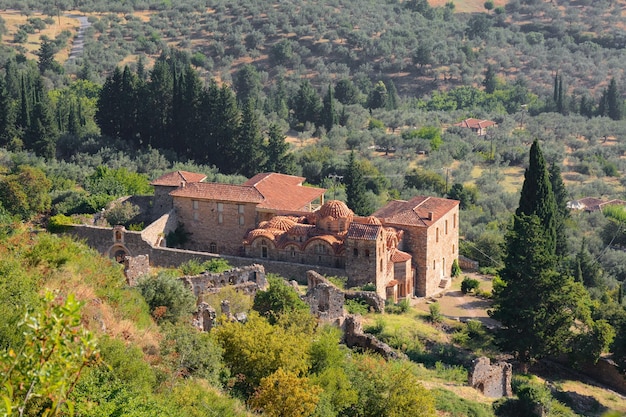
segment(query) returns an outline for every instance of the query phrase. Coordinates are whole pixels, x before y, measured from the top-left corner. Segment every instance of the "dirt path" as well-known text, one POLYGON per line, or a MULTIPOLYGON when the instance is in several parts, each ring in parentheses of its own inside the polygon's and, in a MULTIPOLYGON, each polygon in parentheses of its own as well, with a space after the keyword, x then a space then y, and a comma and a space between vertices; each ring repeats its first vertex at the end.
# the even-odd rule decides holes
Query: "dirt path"
MULTIPOLYGON (((479 320, 489 327, 498 327, 498 322, 490 318, 487 313, 492 304, 491 300, 471 295, 464 295, 460 289, 462 278, 457 278, 453 281, 452 288, 440 296, 433 298, 439 303, 441 313, 446 317, 459 319, 461 321, 466 321, 472 319, 479 320)), ((491 291, 491 277, 486 276, 479 274, 467 273, 462 276, 468 276, 479 281, 481 291, 491 291)), ((414 305, 419 309, 428 312, 433 299, 419 299, 414 305)))

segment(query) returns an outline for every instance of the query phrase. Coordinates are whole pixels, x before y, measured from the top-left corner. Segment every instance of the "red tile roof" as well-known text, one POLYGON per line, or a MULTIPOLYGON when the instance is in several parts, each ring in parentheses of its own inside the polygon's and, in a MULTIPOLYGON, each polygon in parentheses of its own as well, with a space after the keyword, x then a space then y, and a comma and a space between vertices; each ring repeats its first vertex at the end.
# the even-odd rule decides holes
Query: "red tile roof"
POLYGON ((390 260, 394 263, 406 262, 412 259, 412 256, 408 253, 404 252, 400 250, 395 250, 392 255, 390 260))
POLYGON ((234 185, 217 183, 192 183, 177 189, 169 193, 171 196, 204 199, 243 203, 261 203, 263 200, 263 195, 255 188, 251 186, 234 185))
POLYGON ((411 226, 419 226, 428 227, 459 204, 459 201, 435 197, 418 196, 408 201, 396 200, 392 201, 372 215, 379 218, 386 224, 397 224, 411 226))
POLYGON ((352 222, 348 229, 347 238, 362 240, 376 240, 382 229, 382 225, 366 224, 361 224, 352 222))
POLYGON ((496 122, 488 120, 484 120, 473 118, 469 118, 453 125, 473 129, 482 129, 490 127, 496 125, 496 122))
POLYGON ((154 186, 170 186, 177 187, 181 185, 181 183, 193 183, 200 182, 204 181, 207 177, 203 174, 184 171, 174 171, 165 174, 151 182, 150 184, 154 186))
POLYGON ((259 205, 258 208, 274 210, 291 211, 301 211, 309 204, 323 195, 326 190, 321 188, 309 187, 301 185, 306 178, 276 173, 262 173, 255 176, 244 183, 243 186, 250 186, 255 188, 263 195, 264 199, 259 205))

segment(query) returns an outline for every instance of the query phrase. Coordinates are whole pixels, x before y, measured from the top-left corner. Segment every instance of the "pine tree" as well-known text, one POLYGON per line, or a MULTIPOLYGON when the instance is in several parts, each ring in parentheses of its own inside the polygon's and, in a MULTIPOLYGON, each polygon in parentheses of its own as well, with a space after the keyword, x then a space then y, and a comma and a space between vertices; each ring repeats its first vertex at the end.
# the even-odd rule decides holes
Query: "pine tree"
POLYGON ((280 127, 274 123, 270 125, 268 133, 268 140, 265 152, 267 157, 267 161, 264 168, 264 171, 269 172, 275 172, 287 174, 292 174, 296 171, 294 155, 288 153, 289 149, 289 145, 285 140, 285 135, 281 132, 280 127))
POLYGON ((391 79, 385 80, 385 85, 387 89, 387 99, 384 107, 388 110, 394 110, 398 108, 398 102, 399 100, 397 90, 394 83, 391 79))
POLYGON ((261 171, 265 164, 266 160, 264 149, 263 137, 261 133, 255 109, 251 100, 243 104, 241 122, 236 143, 236 153, 235 160, 237 168, 236 172, 247 177, 252 177, 261 171))
POLYGON ((107 78, 100 92, 95 116, 97 123, 100 128, 101 134, 113 138, 119 137, 120 131, 120 101, 122 78, 122 72, 117 66, 112 75, 107 78))
POLYGON ((320 98, 315 90, 308 80, 303 80, 300 85, 300 88, 293 101, 292 107, 294 114, 294 124, 297 129, 302 130, 304 129, 304 125, 308 122, 316 124, 318 123, 321 107, 320 98))
POLYGON ((329 84, 327 92, 323 100, 323 105, 321 115, 321 122, 324 126, 328 133, 336 123, 337 125, 337 114, 335 110, 334 104, 333 89, 329 84))
POLYGON ((363 171, 360 163, 356 160, 354 151, 352 151, 349 157, 347 169, 344 178, 344 182, 346 190, 347 202, 348 207, 353 210, 356 215, 365 216, 371 214, 372 209, 367 199, 366 190, 366 184, 363 171))
POLYGON ((250 100, 256 105, 261 88, 261 84, 260 77, 255 67, 249 64, 243 66, 238 72, 233 86, 236 92, 237 98, 240 103, 244 103, 250 100))

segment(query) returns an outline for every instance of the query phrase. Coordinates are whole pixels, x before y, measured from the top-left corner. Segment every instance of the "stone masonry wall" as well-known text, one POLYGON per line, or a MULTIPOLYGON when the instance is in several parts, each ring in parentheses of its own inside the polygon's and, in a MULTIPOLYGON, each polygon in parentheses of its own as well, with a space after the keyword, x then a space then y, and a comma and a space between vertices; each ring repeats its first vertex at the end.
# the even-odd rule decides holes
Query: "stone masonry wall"
POLYGON ((345 314, 344 306, 345 298, 344 292, 338 288, 322 276, 314 271, 307 271, 307 292, 303 299, 310 307, 311 314, 317 317, 324 322, 342 324, 345 314))
POLYGON ((161 247, 154 247, 142 239, 141 232, 127 231, 123 233, 123 243, 114 242, 112 228, 83 225, 69 226, 67 233, 77 238, 106 256, 112 257, 112 248, 123 247, 129 256, 144 255, 149 256, 151 266, 162 267, 176 267, 183 263, 193 259, 203 262, 210 259, 223 258, 235 267, 247 266, 253 263, 263 264, 266 272, 280 275, 289 280, 295 280, 302 284, 306 284, 306 271, 313 270, 324 275, 345 277, 345 270, 340 269, 261 259, 230 256, 223 256, 209 253, 161 247))
POLYGON ((231 269, 222 273, 216 273, 206 272, 198 275, 181 277, 180 280, 184 282, 187 287, 192 289, 196 298, 212 289, 219 288, 229 285, 237 286, 250 283, 254 283, 257 289, 265 290, 268 286, 264 266, 257 264, 231 269))
POLYGON ((157 220, 140 232, 143 240, 154 246, 164 246, 165 240, 165 236, 176 229, 178 222, 176 214, 174 210, 173 210, 159 217, 157 220))
POLYGON ((505 362, 499 362, 492 365, 489 358, 485 357, 481 357, 473 361, 474 368, 469 375, 469 385, 479 390, 486 396, 492 398, 499 398, 503 396, 509 397, 512 396, 511 379, 512 381, 512 365, 505 362))

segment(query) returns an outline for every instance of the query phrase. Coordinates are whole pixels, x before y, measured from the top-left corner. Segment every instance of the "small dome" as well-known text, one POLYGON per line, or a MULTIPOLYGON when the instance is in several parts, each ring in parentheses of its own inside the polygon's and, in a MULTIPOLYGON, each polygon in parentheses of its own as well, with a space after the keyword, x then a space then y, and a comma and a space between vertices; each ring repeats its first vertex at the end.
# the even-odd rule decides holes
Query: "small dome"
POLYGON ((264 227, 278 230, 283 231, 287 231, 292 228, 296 224, 293 220, 287 217, 283 216, 276 216, 269 221, 264 227))
POLYGON ((269 231, 265 229, 256 229, 249 232, 246 237, 246 240, 250 242, 256 238, 259 237, 265 237, 271 240, 273 240, 275 236, 269 231))
POLYGON ((326 203, 320 207, 317 213, 317 219, 323 219, 329 217, 336 219, 345 218, 349 218, 353 217, 354 213, 348 208, 346 204, 340 201, 336 200, 331 200, 326 203))
POLYGON ((382 224, 380 220, 377 218, 373 216, 368 216, 365 220, 365 224, 377 225, 381 225, 382 224))

